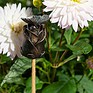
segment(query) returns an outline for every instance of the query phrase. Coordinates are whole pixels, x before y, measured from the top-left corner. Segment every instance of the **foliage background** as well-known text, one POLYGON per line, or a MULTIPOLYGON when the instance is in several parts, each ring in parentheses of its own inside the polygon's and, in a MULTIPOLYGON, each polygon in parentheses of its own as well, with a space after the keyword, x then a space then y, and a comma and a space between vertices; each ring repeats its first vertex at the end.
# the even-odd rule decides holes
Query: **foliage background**
MULTIPOLYGON (((79 31, 77 33, 72 30, 74 29, 70 28, 68 31, 62 30, 56 25, 58 24, 52 24, 48 21, 46 24, 47 34, 45 45, 45 51, 46 51, 45 55, 41 58, 37 59, 36 70, 37 70, 37 74, 36 83, 37 93, 93 93, 93 38, 93 22, 90 22, 88 28, 84 28, 81 32, 81 29, 79 29, 79 31)), ((13 61, 5 55, 0 54, 0 81, 1 85, 0 89, 0 93, 31 93, 31 59, 29 59, 25 57, 19 58, 15 58, 13 61)), ((2 6, 2 7, 6 5, 6 3, 22 3, 22 6, 28 7, 28 6, 32 7, 33 13, 35 14, 39 14, 42 12, 43 6, 42 6, 40 10, 33 6, 32 1, 33 0, 4 0, 6 1, 0 0, 0 6, 2 6)))

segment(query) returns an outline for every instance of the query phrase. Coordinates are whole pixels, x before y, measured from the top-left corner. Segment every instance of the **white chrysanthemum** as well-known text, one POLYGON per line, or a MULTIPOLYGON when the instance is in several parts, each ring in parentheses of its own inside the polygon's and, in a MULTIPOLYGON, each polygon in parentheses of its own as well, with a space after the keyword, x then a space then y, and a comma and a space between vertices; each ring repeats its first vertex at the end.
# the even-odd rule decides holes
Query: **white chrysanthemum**
POLYGON ((9 5, 11 4, 7 4, 4 8, 0 7, 0 53, 7 54, 8 57, 9 55, 12 59, 17 55, 19 58, 21 55, 20 48, 22 45, 24 41, 23 28, 23 26, 27 23, 24 23, 21 19, 21 18, 25 18, 32 15, 31 9, 30 8, 26 9, 25 7, 23 8, 21 8, 21 4, 18 4, 18 6, 15 4, 9 5))
POLYGON ((85 25, 86 28, 88 25, 88 21, 92 21, 93 19, 93 0, 44 0, 43 4, 46 6, 47 6, 44 10, 45 12, 52 11, 50 15, 50 19, 51 17, 50 21, 53 23, 54 23, 58 22, 58 26, 62 27, 63 28, 67 28, 71 26, 72 24, 72 26, 76 33, 78 29, 78 27, 79 25, 82 29, 85 25))

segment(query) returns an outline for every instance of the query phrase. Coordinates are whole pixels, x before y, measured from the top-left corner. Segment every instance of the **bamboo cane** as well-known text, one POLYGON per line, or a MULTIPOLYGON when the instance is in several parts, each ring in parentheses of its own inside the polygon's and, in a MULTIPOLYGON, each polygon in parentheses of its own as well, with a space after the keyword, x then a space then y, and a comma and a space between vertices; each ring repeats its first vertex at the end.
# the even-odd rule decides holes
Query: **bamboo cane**
POLYGON ((32 59, 32 93, 36 93, 36 88, 35 84, 36 76, 36 71, 35 64, 36 60, 34 59, 32 59))

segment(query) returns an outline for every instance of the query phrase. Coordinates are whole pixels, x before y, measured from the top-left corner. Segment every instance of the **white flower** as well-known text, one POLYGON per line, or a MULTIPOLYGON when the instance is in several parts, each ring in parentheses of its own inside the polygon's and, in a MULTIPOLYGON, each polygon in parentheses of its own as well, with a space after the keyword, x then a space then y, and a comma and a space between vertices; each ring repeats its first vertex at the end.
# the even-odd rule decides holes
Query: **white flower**
POLYGON ((88 21, 92 21, 93 19, 93 0, 44 0, 43 4, 47 7, 44 9, 45 12, 52 11, 49 17, 50 17, 50 21, 53 23, 54 23, 58 22, 58 26, 62 27, 62 29, 67 28, 71 26, 72 26, 76 33, 78 29, 78 27, 79 25, 82 29, 85 25, 86 28, 88 25, 88 21))
POLYGON ((21 54, 20 50, 22 45, 24 41, 23 28, 23 26, 27 23, 25 23, 20 19, 23 18, 33 15, 32 14, 31 10, 30 8, 26 9, 25 7, 21 9, 21 4, 18 4, 18 6, 15 4, 9 5, 11 4, 6 4, 8 5, 4 6, 4 8, 0 7, 0 53, 7 54, 8 57, 9 55, 12 59, 17 55, 19 58, 21 55, 21 54))

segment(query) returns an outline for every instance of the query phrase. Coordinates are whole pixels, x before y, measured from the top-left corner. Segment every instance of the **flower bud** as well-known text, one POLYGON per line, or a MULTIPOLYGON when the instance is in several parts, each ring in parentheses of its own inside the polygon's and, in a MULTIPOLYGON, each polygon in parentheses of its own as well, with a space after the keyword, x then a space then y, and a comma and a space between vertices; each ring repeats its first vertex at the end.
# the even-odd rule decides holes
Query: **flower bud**
POLYGON ((88 67, 88 68, 93 69, 93 57, 89 57, 86 61, 86 63, 88 67))
POLYGON ((33 5, 38 8, 40 8, 42 5, 42 1, 40 0, 33 0, 33 5))

